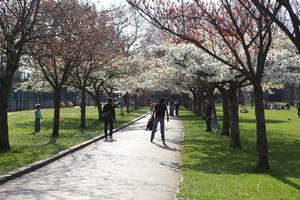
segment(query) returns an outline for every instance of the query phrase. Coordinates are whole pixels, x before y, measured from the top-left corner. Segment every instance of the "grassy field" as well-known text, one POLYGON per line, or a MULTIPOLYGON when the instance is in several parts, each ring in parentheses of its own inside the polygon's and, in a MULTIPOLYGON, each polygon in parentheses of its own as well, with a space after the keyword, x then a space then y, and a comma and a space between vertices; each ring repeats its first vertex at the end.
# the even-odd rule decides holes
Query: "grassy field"
MULTIPOLYGON (((51 137, 53 125, 53 117, 54 109, 42 109, 43 120, 41 123, 41 130, 38 134, 33 134, 34 130, 34 112, 33 110, 8 113, 8 121, 11 150, 3 152, 0 151, 0 174, 3 174, 26 165, 50 156, 55 154, 65 149, 93 138, 104 133, 103 129, 104 123, 98 121, 98 113, 96 107, 88 107, 86 113, 86 129, 79 129, 80 121, 80 108, 65 108, 61 109, 60 136, 56 138, 51 137)), ((118 108, 116 111, 116 121, 114 126, 117 127, 130 121, 149 111, 148 108, 144 108, 121 116, 118 108)))
MULTIPOLYGON (((249 113, 240 113, 240 128, 242 148, 233 149, 229 147, 229 138, 220 135, 220 130, 217 135, 204 132, 206 127, 205 122, 195 115, 188 111, 181 111, 181 117, 185 132, 182 169, 183 179, 179 187, 178 199, 233 200, 300 200, 300 119, 297 115, 296 109, 293 106, 291 110, 266 110, 267 133, 269 149, 269 159, 271 170, 265 173, 255 172, 256 158, 256 152, 255 147, 256 139, 255 118, 254 109, 249 108, 249 113)), ((218 107, 218 116, 222 117, 221 107, 218 107)), ((218 125, 221 127, 221 120, 218 125)))

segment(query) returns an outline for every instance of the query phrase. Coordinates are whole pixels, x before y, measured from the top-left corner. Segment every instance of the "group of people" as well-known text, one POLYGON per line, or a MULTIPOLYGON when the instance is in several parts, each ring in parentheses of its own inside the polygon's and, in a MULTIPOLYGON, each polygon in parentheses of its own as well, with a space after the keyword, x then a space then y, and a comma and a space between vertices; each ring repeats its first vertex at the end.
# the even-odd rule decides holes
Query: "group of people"
POLYGON ((288 103, 284 105, 276 104, 273 105, 271 102, 264 102, 264 107, 265 109, 276 110, 288 110, 290 109, 290 105, 288 103))
MULTIPOLYGON (((153 142, 158 123, 160 123, 160 127, 161 137, 163 144, 165 144, 164 120, 165 116, 168 122, 169 120, 169 114, 167 106, 166 99, 161 97, 159 104, 158 102, 153 108, 153 110, 150 121, 151 120, 153 121, 153 125, 152 130, 150 141, 153 142)), ((107 103, 103 108, 103 115, 102 115, 104 122, 104 129, 105 139, 109 136, 112 137, 113 131, 113 125, 115 121, 116 117, 115 111, 115 107, 111 98, 108 98, 107 103), (108 124, 109 126, 109 135, 108 132, 108 124)), ((212 132, 211 121, 214 115, 214 109, 207 98, 205 101, 205 108, 204 119, 206 122, 206 132, 212 132)), ((42 117, 42 114, 40 110, 40 103, 34 106, 36 107, 35 114, 35 133, 40 131, 40 125, 42 117)), ((170 115, 174 117, 174 109, 177 116, 179 115, 179 109, 180 103, 177 101, 174 102, 170 101, 170 115)), ((300 99, 296 106, 298 110, 298 115, 300 118, 300 99)), ((242 108, 245 112, 245 108, 243 105, 242 108)))

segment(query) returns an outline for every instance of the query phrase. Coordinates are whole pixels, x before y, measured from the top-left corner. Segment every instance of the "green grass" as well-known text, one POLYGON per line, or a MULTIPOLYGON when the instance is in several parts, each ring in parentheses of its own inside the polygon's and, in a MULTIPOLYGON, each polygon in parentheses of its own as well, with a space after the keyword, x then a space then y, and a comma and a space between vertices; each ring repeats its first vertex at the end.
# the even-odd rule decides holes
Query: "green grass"
MULTIPOLYGON (((256 138, 255 120, 254 109, 249 108, 249 113, 240 113, 240 128, 242 148, 230 148, 229 144, 230 138, 220 135, 220 130, 217 135, 204 132, 206 126, 204 121, 189 111, 181 111, 181 117, 185 132, 182 169, 183 179, 179 187, 178 199, 233 200, 241 199, 262 200, 293 200, 300 199, 300 119, 297 115, 296 109, 292 106, 291 110, 266 110, 267 133, 269 149, 269 159, 271 170, 264 173, 255 172, 256 158, 256 152, 255 148, 256 138)), ((221 117, 221 107, 218 105, 218 116, 221 117)), ((221 127, 221 121, 219 121, 219 127, 221 127)))
MULTIPOLYGON (((39 133, 33 134, 34 130, 34 112, 33 110, 8 113, 9 138, 10 140, 11 150, 2 152, 0 150, 0 174, 3 174, 42 159, 48 157, 68 148, 93 138, 104 133, 103 129, 104 123, 98 121, 98 115, 97 108, 93 107, 87 107, 86 116, 86 129, 79 129, 80 121, 80 108, 65 108, 61 109, 61 115, 62 119, 60 123, 60 137, 51 137, 53 125, 53 117, 54 109, 42 109, 43 120, 41 123, 41 130, 39 133)), ((128 114, 125 111, 125 115, 121 116, 118 108, 116 111, 116 121, 113 127, 117 127, 130 121, 149 111, 148 108, 143 108, 128 114)))

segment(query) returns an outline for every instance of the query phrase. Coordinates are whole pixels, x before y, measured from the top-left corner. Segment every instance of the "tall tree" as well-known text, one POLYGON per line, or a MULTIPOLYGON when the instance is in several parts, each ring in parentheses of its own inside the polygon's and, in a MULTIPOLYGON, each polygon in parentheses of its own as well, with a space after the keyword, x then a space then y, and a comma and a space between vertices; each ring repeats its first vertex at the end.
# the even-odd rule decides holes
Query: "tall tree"
POLYGON ((86 26, 81 26, 81 31, 87 32, 83 36, 82 34, 81 39, 85 41, 84 44, 84 48, 82 52, 84 56, 83 60, 80 64, 76 66, 71 74, 71 78, 69 84, 81 90, 81 98, 82 98, 80 106, 81 108, 81 119, 80 128, 86 128, 85 114, 86 116, 86 95, 89 77, 90 75, 99 70, 103 70, 103 67, 109 64, 115 57, 120 55, 122 51, 123 42, 115 37, 114 25, 113 23, 109 24, 109 18, 107 13, 108 12, 104 10, 98 14, 92 7, 87 7, 85 12, 88 19, 82 21, 90 21, 84 25, 86 26))
POLYGON ((19 67, 19 63, 22 55, 24 55, 24 51, 27 43, 30 41, 31 37, 36 25, 38 11, 40 7, 40 0, 4 0, 0 2, 0 49, 1 53, 0 76, 0 146, 0 150, 6 150, 10 149, 8 129, 7 118, 7 111, 8 105, 7 105, 9 94, 12 84, 12 80, 15 73, 19 67))
POLYGON ((86 47, 85 45, 84 35, 87 34, 82 28, 88 26, 89 22, 88 18, 93 16, 88 16, 84 7, 76 0, 68 0, 62 1, 48 0, 43 2, 41 8, 42 14, 40 18, 41 23, 44 25, 44 33, 49 37, 45 37, 42 39, 37 40, 32 44, 31 51, 32 49, 31 55, 37 63, 36 67, 42 72, 45 78, 50 84, 54 92, 54 106, 53 129, 52 136, 59 136, 59 131, 60 107, 61 90, 68 79, 74 67, 79 65, 83 58, 83 52, 86 47))
POLYGON ((257 168, 262 169, 269 169, 268 154, 268 150, 265 121, 263 102, 263 92, 261 84, 267 55, 271 44, 272 38, 271 20, 259 12, 250 0, 220 0, 216 2, 198 1, 200 0, 174 2, 169 0, 163 2, 159 0, 148 1, 146 0, 127 0, 127 2, 137 9, 149 22, 160 28, 171 33, 179 38, 179 40, 183 40, 194 43, 198 47, 216 59, 242 74, 250 81, 254 88, 255 100, 256 128, 257 144, 256 142, 257 164, 257 168), (226 50, 225 54, 219 49, 226 50))

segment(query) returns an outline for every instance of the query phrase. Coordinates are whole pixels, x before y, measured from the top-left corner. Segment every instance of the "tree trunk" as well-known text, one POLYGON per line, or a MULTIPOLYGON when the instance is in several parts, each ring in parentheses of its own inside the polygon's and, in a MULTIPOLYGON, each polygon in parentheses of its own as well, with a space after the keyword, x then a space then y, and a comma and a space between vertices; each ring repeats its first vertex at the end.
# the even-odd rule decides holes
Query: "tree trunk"
POLYGON ((80 128, 85 128, 86 126, 86 92, 84 88, 85 88, 85 86, 82 90, 81 95, 82 98, 80 106, 81 112, 81 121, 80 128))
POLYGON ((230 99, 231 117, 231 137, 230 146, 233 147, 241 147, 240 137, 239 126, 239 111, 237 97, 237 89, 235 88, 231 88, 230 91, 230 99))
POLYGON ((201 95, 201 91, 199 88, 197 91, 197 106, 198 110, 197 108, 197 113, 199 116, 203 116, 202 111, 202 99, 203 95, 201 95))
POLYGON ((123 106, 124 108, 124 100, 123 96, 121 96, 120 101, 120 109, 121 115, 124 115, 124 111, 123 106))
POLYGON ((292 85, 289 85, 289 104, 291 105, 295 105, 294 89, 295 88, 294 84, 290 84, 292 85))
POLYGON ((59 128, 60 112, 60 103, 61 93, 61 89, 59 88, 55 88, 54 95, 54 110, 53 127, 53 131, 52 136, 54 137, 58 137, 59 135, 59 128))
POLYGON ((192 98, 189 97, 189 110, 192 111, 193 109, 193 102, 192 98))
POLYGON ((134 102, 134 104, 133 109, 136 110, 138 109, 138 99, 137 95, 135 95, 133 96, 134 102))
POLYGON ((0 126, 0 150, 9 150, 10 148, 9 142, 8 125, 8 118, 7 113, 8 103, 7 105, 8 99, 9 87, 5 87, 3 84, 2 88, 0 84, 0 87, 0 126))
POLYGON ((260 169, 265 170, 269 169, 268 156, 268 147, 266 133, 265 117, 264 113, 263 96, 263 91, 261 85, 254 85, 254 92, 255 104, 256 124, 256 130, 257 140, 256 144, 257 162, 257 168, 260 169))
POLYGON ((123 98, 124 98, 124 99, 126 106, 126 110, 128 114, 130 111, 129 97, 129 95, 130 94, 126 93, 123 98))
POLYGON ((225 89, 219 89, 220 92, 222 96, 223 117, 223 123, 221 135, 229 136, 230 130, 230 108, 229 95, 227 90, 225 89))
POLYGON ((96 99, 96 103, 98 111, 98 120, 101 121, 103 119, 102 114, 102 107, 100 99, 96 98, 95 101, 96 99))
MULTIPOLYGON (((9 140, 8 123, 8 114, 7 116, 8 108, 8 102, 9 94, 12 84, 13 75, 14 75, 18 68, 18 64, 20 59, 20 55, 18 56, 14 48, 8 48, 7 53, 6 73, 4 70, 0 81, 0 150, 9 150, 10 148, 9 140)), ((14 43, 11 43, 7 46, 14 47, 14 43)), ((20 50, 24 47, 19 47, 22 48, 18 50, 20 50)))
POLYGON ((191 90, 193 96, 192 103, 192 110, 196 115, 197 111, 197 99, 196 90, 194 89, 195 90, 191 90))
POLYGON ((238 96, 239 102, 237 102, 244 105, 245 104, 244 99, 244 97, 243 92, 241 88, 239 88, 238 91, 238 96))
POLYGON ((210 89, 205 93, 207 93, 207 97, 210 104, 212 105, 215 117, 217 118, 215 106, 214 99, 214 94, 213 96, 215 88, 212 89, 210 89))

